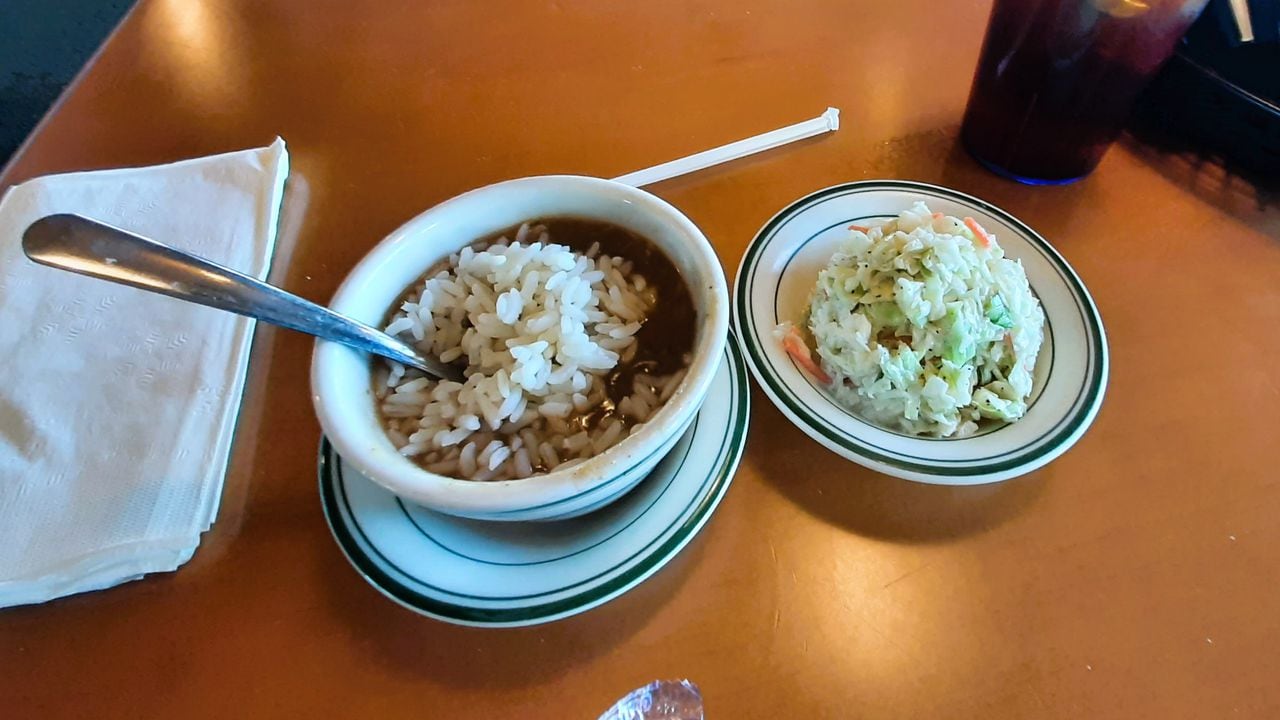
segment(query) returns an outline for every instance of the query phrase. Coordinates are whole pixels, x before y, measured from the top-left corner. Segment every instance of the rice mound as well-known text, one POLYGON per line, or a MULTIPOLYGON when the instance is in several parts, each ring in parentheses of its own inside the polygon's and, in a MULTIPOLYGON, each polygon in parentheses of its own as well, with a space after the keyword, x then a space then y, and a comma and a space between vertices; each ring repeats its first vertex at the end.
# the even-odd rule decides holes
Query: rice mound
POLYGON ((635 335, 656 303, 653 291, 627 260, 600 254, 597 245, 584 254, 551 242, 544 228, 521 225, 513 242, 503 237, 482 250, 464 248, 413 290, 386 327, 387 332, 446 362, 466 360, 465 382, 439 381, 390 360, 376 373, 375 388, 390 439, 400 452, 434 473, 473 480, 517 479, 576 464, 611 447, 639 427, 673 394, 685 372, 659 377, 635 373, 630 394, 613 407, 606 394, 605 377, 621 363, 630 362, 637 350, 635 335), (599 423, 584 422, 589 416, 605 412, 609 415, 599 423))

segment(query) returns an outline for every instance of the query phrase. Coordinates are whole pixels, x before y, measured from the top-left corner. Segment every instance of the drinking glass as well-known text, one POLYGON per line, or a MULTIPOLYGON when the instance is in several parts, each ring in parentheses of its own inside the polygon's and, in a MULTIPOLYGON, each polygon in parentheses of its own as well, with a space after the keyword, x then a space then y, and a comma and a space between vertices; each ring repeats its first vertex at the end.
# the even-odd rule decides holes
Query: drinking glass
POLYGON ((993 172, 1027 184, 1062 184, 1077 180, 1091 172, 1120 132, 1138 93, 1166 60, 1208 0, 995 0, 962 126, 961 139, 971 155, 993 172))

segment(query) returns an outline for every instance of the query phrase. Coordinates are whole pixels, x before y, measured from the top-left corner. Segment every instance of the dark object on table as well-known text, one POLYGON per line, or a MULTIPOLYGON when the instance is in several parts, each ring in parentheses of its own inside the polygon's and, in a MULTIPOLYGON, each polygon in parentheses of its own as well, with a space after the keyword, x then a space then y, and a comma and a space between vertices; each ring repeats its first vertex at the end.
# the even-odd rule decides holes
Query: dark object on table
POLYGON ((5 163, 80 68, 133 4, 131 0, 0 0, 0 28, 5 33, 0 45, 0 167, 5 163))
POLYGON ((1190 151, 1222 160, 1230 171, 1241 173, 1270 186, 1280 185, 1280 0, 1252 0, 1248 5, 1253 41, 1243 42, 1227 0, 1215 0, 1178 46, 1174 56, 1141 97, 1130 128, 1141 139, 1169 151, 1190 151))
POLYGON ((1090 173, 1122 129, 1138 94, 1172 53, 1178 42, 1203 8, 1207 0, 1165 0, 1155 4, 1131 0, 995 0, 961 129, 961 139, 972 156, 993 172, 1027 184, 1060 184, 1074 181, 1090 173))

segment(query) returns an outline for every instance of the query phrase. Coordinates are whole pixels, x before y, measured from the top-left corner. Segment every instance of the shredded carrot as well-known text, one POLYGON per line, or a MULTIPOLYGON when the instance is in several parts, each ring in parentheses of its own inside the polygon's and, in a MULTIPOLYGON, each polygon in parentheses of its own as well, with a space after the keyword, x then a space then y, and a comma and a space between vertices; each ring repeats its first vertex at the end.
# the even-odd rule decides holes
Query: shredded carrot
POLYGON ((982 247, 990 247, 992 237, 971 217, 962 218, 964 223, 974 234, 978 245, 982 247))
POLYGON ((941 212, 933 212, 932 215, 933 219, 940 219, 944 217, 944 214, 941 212))
POLYGON ((1016 363, 1016 353, 1014 347, 1013 332, 1006 332, 1003 338, 1004 342, 1007 347, 1010 354, 1016 363))
POLYGON ((792 328, 783 338, 782 342, 784 350, 802 367, 823 384, 830 384, 832 379, 819 364, 813 360, 809 349, 800 335, 798 329, 792 328))
POLYGON ((872 229, 869 227, 856 224, 850 224, 847 229, 866 233, 872 229))

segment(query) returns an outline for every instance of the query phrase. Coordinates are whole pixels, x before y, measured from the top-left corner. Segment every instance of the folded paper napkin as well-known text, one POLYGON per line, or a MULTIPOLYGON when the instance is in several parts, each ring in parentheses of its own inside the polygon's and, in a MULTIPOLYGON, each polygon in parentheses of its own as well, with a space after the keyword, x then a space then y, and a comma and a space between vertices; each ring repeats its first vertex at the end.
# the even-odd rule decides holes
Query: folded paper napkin
POLYGON ((253 324, 245 318, 33 264, 24 256, 20 244, 23 231, 35 218, 54 213, 78 213, 187 250, 262 279, 270 266, 288 161, 284 142, 278 139, 269 147, 145 168, 85 172, 39 178, 12 188, 0 202, 0 465, 0 607, 40 602, 66 595, 109 587, 153 572, 172 571, 189 559, 216 515, 245 377, 253 324))

